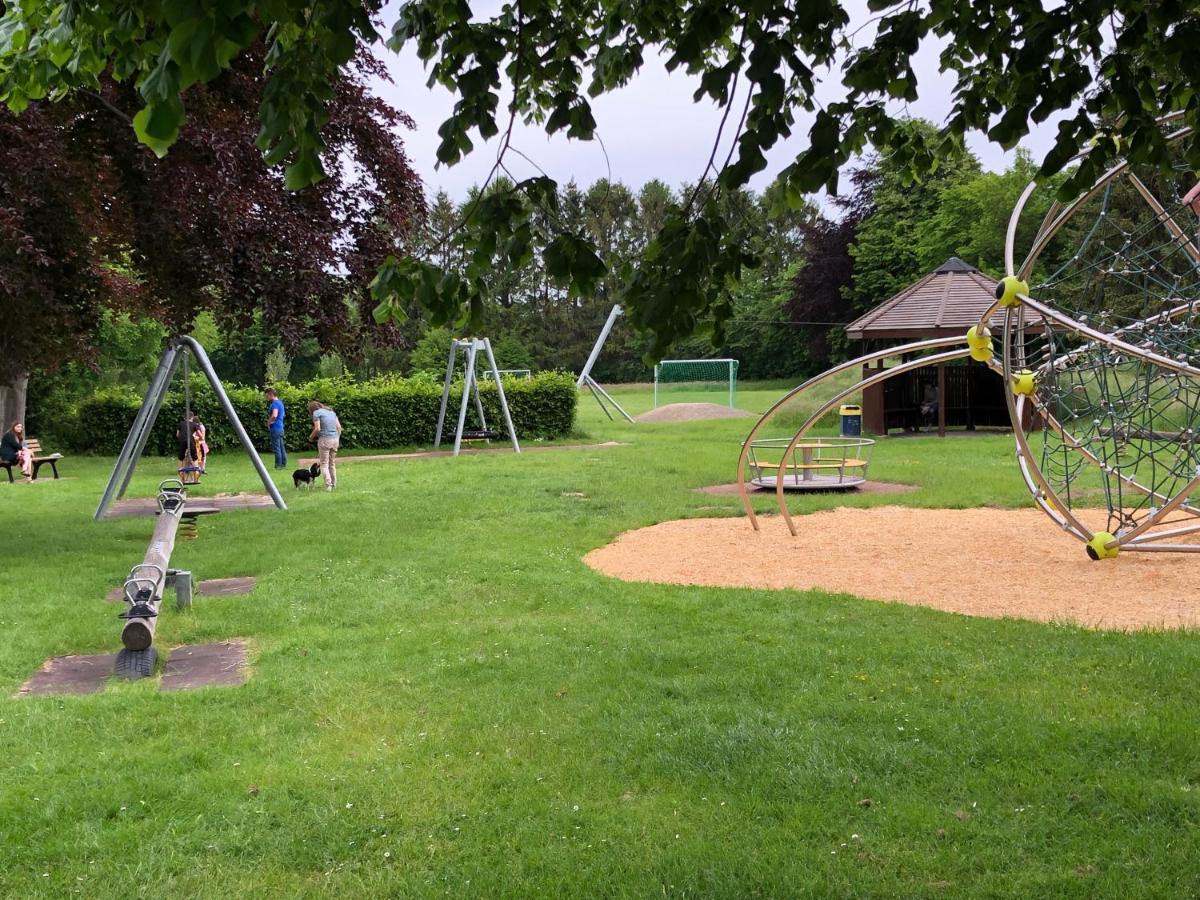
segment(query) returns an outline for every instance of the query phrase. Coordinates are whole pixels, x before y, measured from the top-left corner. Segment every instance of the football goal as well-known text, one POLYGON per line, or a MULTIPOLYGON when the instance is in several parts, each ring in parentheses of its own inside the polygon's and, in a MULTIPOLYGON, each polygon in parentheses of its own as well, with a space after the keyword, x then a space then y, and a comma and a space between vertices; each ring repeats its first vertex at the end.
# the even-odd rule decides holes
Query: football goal
POLYGON ((699 359, 695 360, 664 360, 654 366, 654 406, 659 405, 661 395, 678 391, 721 391, 727 393, 730 408, 735 406, 738 361, 734 359, 699 359))

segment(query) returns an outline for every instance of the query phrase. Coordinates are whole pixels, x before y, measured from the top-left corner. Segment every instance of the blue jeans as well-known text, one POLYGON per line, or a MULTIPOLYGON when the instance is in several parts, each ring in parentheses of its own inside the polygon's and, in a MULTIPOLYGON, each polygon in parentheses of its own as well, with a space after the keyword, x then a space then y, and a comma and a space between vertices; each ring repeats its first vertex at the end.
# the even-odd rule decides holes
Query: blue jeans
POLYGON ((282 469, 287 467, 287 455, 284 443, 284 435, 282 431, 269 431, 270 445, 275 457, 275 469, 282 469))

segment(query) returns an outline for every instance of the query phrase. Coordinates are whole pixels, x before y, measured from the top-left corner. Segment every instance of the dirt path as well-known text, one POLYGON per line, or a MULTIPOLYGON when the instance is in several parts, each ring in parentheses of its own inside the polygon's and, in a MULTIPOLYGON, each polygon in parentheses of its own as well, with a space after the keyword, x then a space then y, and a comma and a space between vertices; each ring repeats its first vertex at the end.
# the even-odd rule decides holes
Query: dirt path
POLYGON ((761 531, 754 532, 745 517, 676 520, 626 533, 611 544, 587 555, 584 562, 598 571, 624 580, 693 585, 779 589, 816 589, 979 616, 1021 618, 1040 621, 1067 621, 1091 628, 1116 629, 1200 627, 1199 557, 1187 554, 1122 552, 1118 559, 1092 562, 1080 542, 1062 533, 1038 510, 935 510, 885 507, 870 509, 839 508, 796 518, 801 536, 792 538, 779 517, 760 517, 761 531))
MULTIPOLYGON (((336 462, 338 466, 348 463, 450 457, 454 454, 452 449, 393 454, 365 455, 338 455, 336 462)), ((623 446, 621 442, 610 441, 596 444, 530 445, 522 445, 521 453, 601 449, 623 446)), ((510 445, 500 439, 501 446, 477 448, 473 447, 462 447, 459 455, 475 455, 493 453, 515 453, 510 445)), ((300 467, 307 467, 319 461, 315 458, 305 458, 299 460, 300 467)), ((448 442, 453 447, 453 435, 448 442)))

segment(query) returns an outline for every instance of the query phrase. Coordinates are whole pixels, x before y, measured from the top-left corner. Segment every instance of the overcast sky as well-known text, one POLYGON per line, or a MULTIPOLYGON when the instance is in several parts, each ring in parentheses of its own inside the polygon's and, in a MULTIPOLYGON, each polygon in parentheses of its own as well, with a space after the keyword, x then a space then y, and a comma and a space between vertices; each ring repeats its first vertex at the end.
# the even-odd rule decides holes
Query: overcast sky
MULTIPOLYGON (((539 128, 517 125, 512 144, 561 184, 573 178, 583 186, 609 174, 635 188, 655 177, 674 187, 685 181, 694 182, 704 171, 718 127, 721 111, 709 102, 693 103, 692 95, 699 81, 678 72, 668 75, 661 59, 651 58, 627 87, 593 100, 593 110, 608 158, 598 142, 570 141, 560 135, 549 139, 539 128)), ((378 85, 381 95, 414 118, 418 128, 404 137, 409 154, 431 197, 440 188, 459 200, 471 186, 483 182, 495 161, 496 143, 478 144, 472 153, 453 167, 436 166, 437 129, 453 108, 454 97, 442 87, 426 88, 428 74, 413 50, 407 49, 402 55, 381 51, 395 83, 378 85)), ((942 123, 949 109, 952 81, 938 71, 938 45, 925 44, 913 64, 919 79, 920 101, 909 106, 908 113, 942 123)), ((789 140, 780 143, 768 156, 770 165, 752 181, 752 186, 762 190, 805 146, 809 120, 800 120, 789 140)), ((967 141, 987 169, 1000 170, 1009 164, 1013 156, 975 133, 967 141)), ((1053 143, 1054 122, 1041 125, 1024 144, 1039 160, 1053 143)), ((505 159, 516 178, 537 174, 535 168, 512 152, 505 159)), ((840 72, 829 73, 819 97, 825 103, 838 97, 840 72)), ((865 2, 851 1, 851 17, 860 23, 868 19, 865 2)), ((871 37, 869 25, 859 36, 863 41, 871 37)), ((390 8, 384 21, 395 21, 390 8)))

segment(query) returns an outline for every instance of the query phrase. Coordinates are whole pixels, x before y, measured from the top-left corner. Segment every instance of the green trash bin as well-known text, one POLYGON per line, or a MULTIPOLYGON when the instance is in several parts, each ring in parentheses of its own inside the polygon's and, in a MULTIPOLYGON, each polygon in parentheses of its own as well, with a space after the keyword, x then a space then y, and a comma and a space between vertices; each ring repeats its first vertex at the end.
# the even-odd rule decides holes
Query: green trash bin
POLYGON ((841 437, 857 437, 862 435, 862 411, 859 405, 842 405, 840 409, 841 437))

